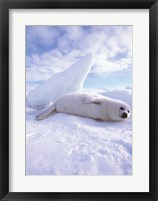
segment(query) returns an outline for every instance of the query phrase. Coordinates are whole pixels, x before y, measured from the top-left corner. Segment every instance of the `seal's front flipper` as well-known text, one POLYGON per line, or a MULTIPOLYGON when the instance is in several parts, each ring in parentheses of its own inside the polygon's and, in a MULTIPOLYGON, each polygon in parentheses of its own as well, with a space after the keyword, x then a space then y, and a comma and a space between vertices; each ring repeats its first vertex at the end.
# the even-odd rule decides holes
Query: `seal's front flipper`
POLYGON ((35 119, 38 121, 42 120, 46 118, 47 118, 55 113, 56 113, 56 109, 54 104, 51 106, 46 110, 40 114, 35 116, 35 119))
POLYGON ((91 96, 93 97, 89 96, 84 96, 82 100, 83 103, 86 104, 99 104, 97 105, 101 104, 101 102, 100 97, 96 96, 91 96))

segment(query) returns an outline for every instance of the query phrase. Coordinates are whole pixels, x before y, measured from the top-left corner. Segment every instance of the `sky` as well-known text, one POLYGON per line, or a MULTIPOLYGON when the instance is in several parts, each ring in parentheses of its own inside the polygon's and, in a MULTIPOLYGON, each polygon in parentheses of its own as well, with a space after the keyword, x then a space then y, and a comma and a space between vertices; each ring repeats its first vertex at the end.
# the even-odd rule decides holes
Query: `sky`
POLYGON ((84 88, 108 88, 112 89, 117 88, 123 88, 128 86, 132 86, 132 26, 26 26, 26 82, 42 82, 50 77, 54 74, 62 71, 69 67, 76 62, 82 57, 89 53, 94 53, 94 63, 84 83, 84 88))

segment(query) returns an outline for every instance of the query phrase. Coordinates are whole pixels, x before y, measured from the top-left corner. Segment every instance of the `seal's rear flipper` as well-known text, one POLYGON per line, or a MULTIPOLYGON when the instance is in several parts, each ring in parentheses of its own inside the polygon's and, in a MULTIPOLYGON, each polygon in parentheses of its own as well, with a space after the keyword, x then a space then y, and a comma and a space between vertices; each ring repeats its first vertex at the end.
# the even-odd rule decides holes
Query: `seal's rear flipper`
POLYGON ((35 116, 35 119, 38 121, 42 120, 46 118, 47 118, 55 113, 56 113, 56 109, 54 104, 51 106, 46 110, 40 114, 35 116))

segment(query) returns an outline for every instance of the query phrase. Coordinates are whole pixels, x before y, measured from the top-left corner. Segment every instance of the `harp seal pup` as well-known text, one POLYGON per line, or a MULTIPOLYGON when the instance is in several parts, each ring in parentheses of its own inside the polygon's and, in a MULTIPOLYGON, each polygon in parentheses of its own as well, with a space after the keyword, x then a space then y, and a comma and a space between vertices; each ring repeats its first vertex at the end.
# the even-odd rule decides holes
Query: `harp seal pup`
POLYGON ((40 114, 36 115, 36 120, 42 120, 56 113, 64 113, 95 119, 99 121, 122 121, 126 119, 130 116, 130 110, 129 106, 125 103, 121 101, 114 99, 109 98, 105 96, 99 94, 83 92, 76 92, 72 93, 68 93, 64 95, 57 99, 56 100, 50 107, 40 114))

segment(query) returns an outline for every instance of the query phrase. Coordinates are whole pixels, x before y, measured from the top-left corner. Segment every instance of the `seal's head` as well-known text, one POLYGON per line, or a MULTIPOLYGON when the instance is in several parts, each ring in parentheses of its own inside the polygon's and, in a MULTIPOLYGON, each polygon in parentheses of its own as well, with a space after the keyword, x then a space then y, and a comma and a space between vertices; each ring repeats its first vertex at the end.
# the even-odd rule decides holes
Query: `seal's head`
POLYGON ((123 119, 127 119, 130 115, 131 111, 130 113, 130 109, 129 106, 127 104, 124 104, 120 105, 118 113, 120 118, 123 119))
POLYGON ((130 117, 130 115, 131 111, 129 105, 124 102, 118 100, 114 100, 112 101, 111 99, 111 103, 109 107, 110 116, 111 120, 116 121, 122 121, 130 117))

